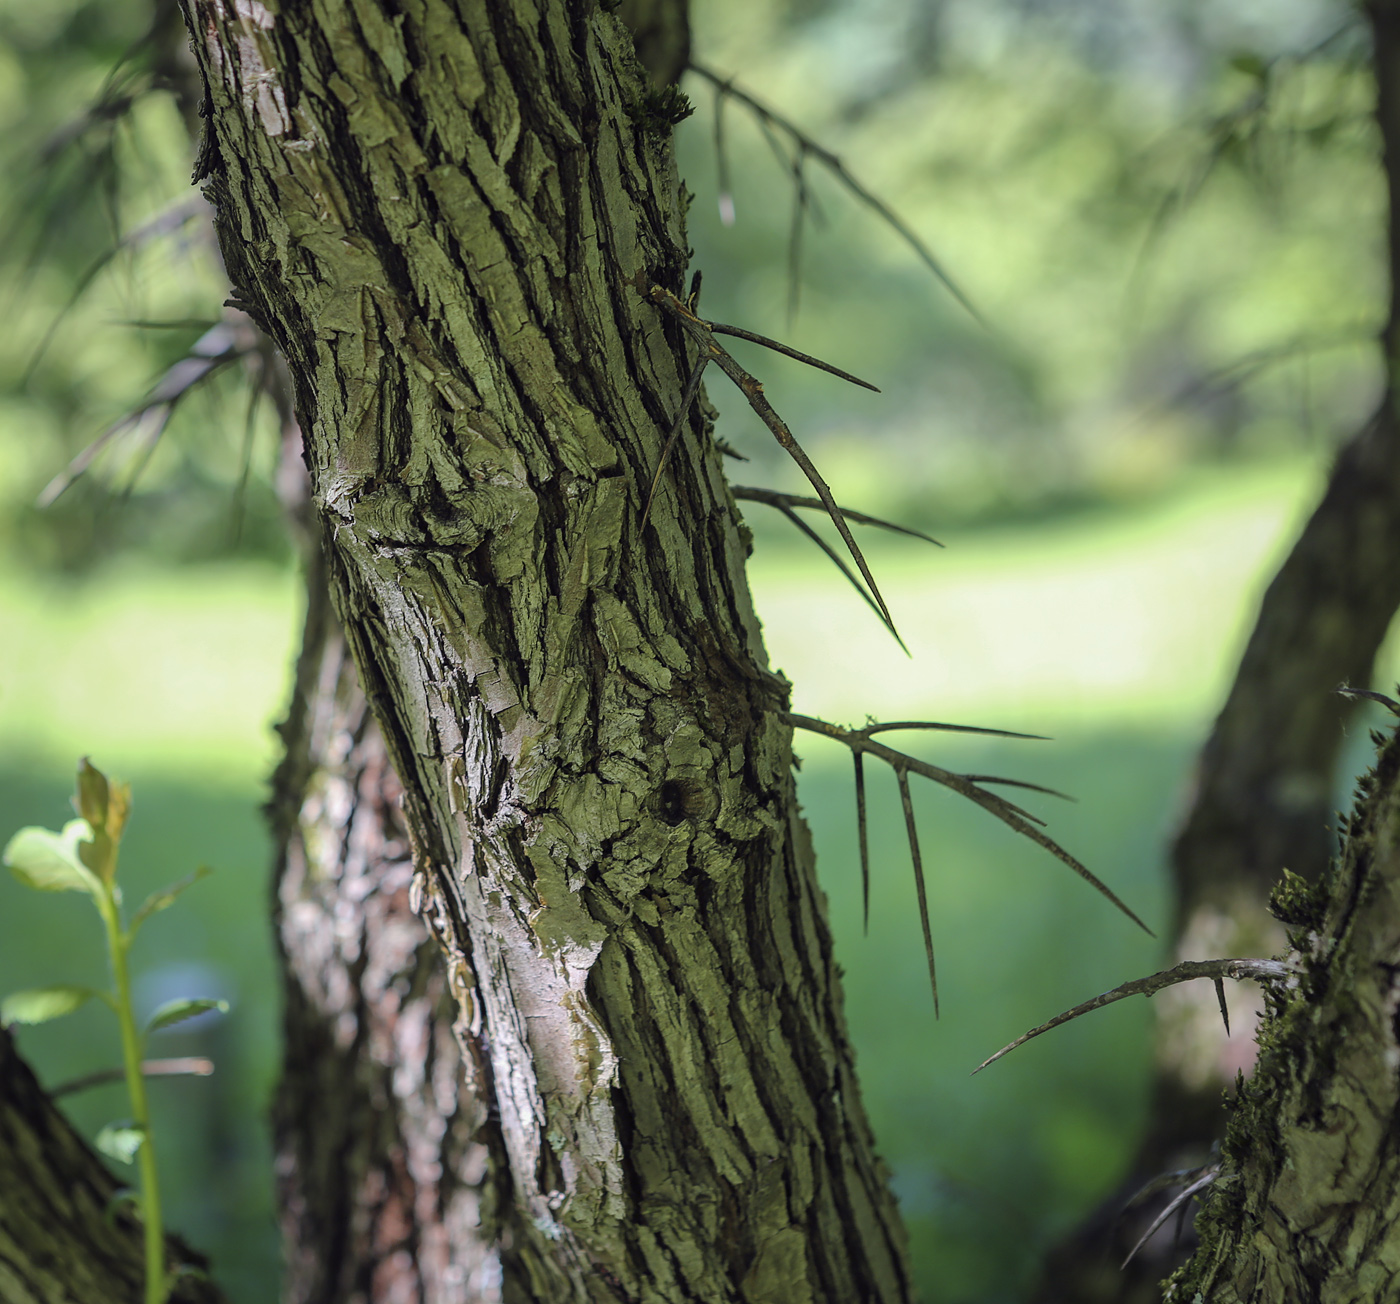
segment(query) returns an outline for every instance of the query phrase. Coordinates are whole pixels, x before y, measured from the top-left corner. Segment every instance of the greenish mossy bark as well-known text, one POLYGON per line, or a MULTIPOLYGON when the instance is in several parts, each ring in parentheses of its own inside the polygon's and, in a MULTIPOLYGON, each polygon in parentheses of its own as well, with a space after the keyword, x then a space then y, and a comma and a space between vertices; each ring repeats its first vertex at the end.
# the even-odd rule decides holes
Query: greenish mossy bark
POLYGON ((784 682, 768 673, 743 574, 744 533, 708 433, 695 417, 642 532, 640 509, 690 364, 683 341, 634 290, 636 275, 682 293, 685 200, 664 134, 637 120, 648 86, 619 19, 586 4, 306 4, 190 0, 187 10, 210 98, 201 167, 236 296, 279 345, 290 365, 337 610, 403 786, 418 900, 444 951, 471 1088, 499 1124, 499 1246, 507 1301, 896 1301, 910 1298, 901 1231, 860 1105, 810 847, 796 811, 784 682))
POLYGON ((1224 1146, 1221 1172, 1197 1225, 1203 1243, 1190 1262, 1167 1286, 1164 1299, 1182 1304, 1288 1301, 1292 1304, 1368 1304, 1400 1298, 1400 1026, 1400 734, 1385 740, 1375 770, 1362 781, 1339 861, 1318 886, 1291 877, 1275 895, 1274 910, 1289 927, 1298 981, 1270 994, 1256 1071, 1234 1108, 1224 1146))
MULTIPOLYGON (((142 1231, 127 1202, 116 1200, 121 1184, 55 1107, 18 1054, 9 1032, 0 1028, 0 1299, 6 1304, 138 1304, 145 1298, 142 1231)), ((172 1291, 171 1304, 225 1304, 225 1296, 203 1275, 184 1275, 172 1291)), ((203 1270, 208 1263, 173 1236, 167 1240, 171 1264, 184 1263, 203 1270)))

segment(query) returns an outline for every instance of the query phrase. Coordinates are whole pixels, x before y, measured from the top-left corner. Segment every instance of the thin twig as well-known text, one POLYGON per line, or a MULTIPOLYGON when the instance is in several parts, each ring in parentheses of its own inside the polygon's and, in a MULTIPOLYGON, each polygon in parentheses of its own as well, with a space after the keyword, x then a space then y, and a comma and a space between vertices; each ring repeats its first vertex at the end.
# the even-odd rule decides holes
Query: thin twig
POLYGON ((724 95, 716 94, 714 102, 713 135, 717 164, 718 209, 722 226, 734 226, 736 214, 729 174, 728 159, 724 141, 723 113, 726 100, 724 95))
POLYGON ((793 164, 794 197, 788 248, 788 291, 787 318, 788 328, 792 329, 796 322, 800 296, 802 241, 804 221, 809 201, 805 172, 806 150, 799 142, 793 164))
MULTIPOLYGON (((141 1069, 143 1076, 208 1076, 214 1072, 213 1060, 201 1057, 178 1057, 172 1058, 142 1061, 141 1069)), ((98 1086, 119 1082, 124 1079, 124 1070, 120 1067, 94 1072, 62 1083, 48 1090, 50 1098, 56 1098, 98 1086)))
POLYGON ((1011 1042, 974 1069, 975 1074, 1027 1042, 1077 1017, 1133 995, 1150 995, 1169 986, 1199 978, 1269 981, 1284 981, 1295 972, 1282 961, 1244 958, 1183 962, 1169 969, 1121 985, 1058 1015, 1011 1042))
POLYGON ((221 322, 198 339, 186 355, 170 366, 138 407, 108 427, 89 445, 70 461, 67 467, 50 481, 38 497, 37 506, 49 507, 86 472, 101 451, 118 436, 137 428, 150 417, 152 424, 138 468, 144 465, 180 401, 197 386, 250 351, 229 322, 221 322))
MULTIPOLYGON (((825 511, 825 507, 820 499, 748 486, 731 486, 731 492, 737 500, 756 501, 778 508, 800 508, 825 511)), ((940 548, 945 547, 942 543, 920 531, 846 508, 837 508, 847 520, 860 524, 874 526, 927 542, 940 548)))
POLYGON ((1230 1036, 1230 1026, 1228 1008, 1225 993, 1223 979, 1217 976, 1214 980, 1214 986, 1226 1036, 1230 1036))
POLYGON ((768 135, 768 127, 776 127, 788 135, 802 151, 824 165, 849 192, 873 211, 898 234, 962 307, 981 325, 987 326, 985 319, 931 251, 889 206, 875 196, 855 179, 838 156, 818 144, 792 123, 708 68, 691 61, 689 70, 711 83, 719 98, 731 97, 753 112, 768 135))
POLYGON ((1371 690, 1353 688, 1343 682, 1335 691, 1342 696, 1355 699, 1363 699, 1376 702, 1384 706, 1395 715, 1400 716, 1400 703, 1385 695, 1371 690))

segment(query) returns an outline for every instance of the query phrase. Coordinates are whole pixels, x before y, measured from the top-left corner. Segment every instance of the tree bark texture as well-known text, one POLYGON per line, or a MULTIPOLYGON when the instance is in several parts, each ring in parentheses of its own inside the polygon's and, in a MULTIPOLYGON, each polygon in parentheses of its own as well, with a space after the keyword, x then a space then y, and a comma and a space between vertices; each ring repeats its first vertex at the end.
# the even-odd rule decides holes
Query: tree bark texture
POLYGON ((187 10, 210 97, 202 168, 236 295, 283 349, 293 375, 336 606, 403 788, 415 863, 412 890, 444 949, 471 1088, 500 1123, 500 1251, 506 1300, 787 1301, 908 1299, 903 1238, 858 1098, 811 851, 795 805, 784 682, 768 673, 743 574, 745 539, 707 430, 691 417, 643 533, 640 510, 690 365, 685 343, 637 293, 637 277, 682 293, 684 193, 673 172, 668 138, 677 100, 651 90, 619 20, 588 5, 448 3, 265 6, 253 0, 192 0, 187 10))
POLYGON ((276 849, 274 919, 283 971, 284 1064, 273 1111, 279 1213, 286 1255, 282 1297, 288 1304, 472 1301, 487 1304, 501 1299, 501 1271, 486 1194, 487 1148, 484 1104, 470 1094, 451 1024, 455 1013, 439 949, 409 904, 412 860, 399 806, 401 793, 330 606, 323 566, 315 555, 308 568, 308 611, 293 703, 281 730, 288 752, 274 779, 270 813, 276 849))
MULTIPOLYGON (((144 1297, 144 1266, 141 1228, 127 1201, 116 1199, 121 1184, 54 1106, 16 1050, 10 1032, 0 1028, 0 1299, 6 1304, 139 1304, 144 1297)), ((225 1297, 206 1276, 184 1274, 171 1293, 172 1304, 224 1304, 225 1297)), ((173 1236, 167 1239, 169 1262, 204 1270, 208 1263, 173 1236)))
MULTIPOLYGON (((1311 881, 1325 872, 1333 844, 1331 805, 1348 704, 1333 691, 1340 685, 1369 686, 1375 658, 1400 603, 1400 430, 1393 377, 1400 317, 1392 272, 1392 308, 1382 341, 1393 376, 1375 416, 1339 452, 1321 500, 1267 591, 1232 687, 1199 760, 1189 804, 1171 850, 1175 905, 1173 961, 1270 953, 1282 948, 1282 931, 1266 910, 1269 892, 1285 868, 1311 881)), ((1221 1099, 1241 1067, 1238 1050, 1221 1039, 1215 997, 1204 984, 1164 994, 1157 1002, 1157 1058, 1148 1132, 1123 1187, 1048 1257, 1038 1298, 1046 1303, 1071 1298, 1087 1304, 1149 1304, 1159 1298, 1159 1281, 1189 1252, 1191 1237, 1180 1247, 1169 1226, 1151 1240, 1124 1271, 1117 1268, 1172 1194, 1168 1192, 1125 1212, 1125 1199, 1155 1175, 1202 1162, 1223 1127, 1221 1099)), ((1400 263, 1400 21, 1390 3, 1367 8, 1375 38, 1376 111, 1390 196, 1388 239, 1392 270, 1400 263)))
POLYGON ((1393 733, 1382 749, 1375 770, 1361 783, 1341 860, 1319 886, 1291 878, 1275 895, 1275 911, 1288 924, 1298 978, 1270 996, 1268 1016, 1261 1028, 1259 1064, 1233 1112, 1219 1175, 1198 1224, 1203 1244, 1189 1264, 1168 1286, 1164 1299, 1229 1304, 1258 1300, 1321 1304, 1367 1304, 1400 1299, 1400 1090, 1397 1010, 1400 1000, 1400 734, 1393 733))

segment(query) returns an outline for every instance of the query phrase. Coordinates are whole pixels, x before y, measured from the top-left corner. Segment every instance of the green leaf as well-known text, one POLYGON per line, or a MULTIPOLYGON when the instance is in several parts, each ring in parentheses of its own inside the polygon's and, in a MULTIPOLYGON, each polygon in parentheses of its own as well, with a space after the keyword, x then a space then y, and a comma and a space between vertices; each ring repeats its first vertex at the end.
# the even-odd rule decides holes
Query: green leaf
POLYGON ((35 826, 23 828, 11 838, 3 854, 3 861, 22 884, 43 891, 81 891, 95 896, 102 889, 98 879, 82 861, 79 845, 92 840, 92 829, 84 819, 68 821, 60 834, 35 826))
POLYGON ((85 820, 95 829, 106 829, 109 798, 109 784, 106 776, 92 765, 86 756, 80 759, 77 775, 77 789, 73 801, 74 808, 79 816, 85 820))
POLYGON ((152 893, 138 909, 132 918, 129 932, 133 934, 145 920, 171 906, 182 892, 194 883, 213 872, 209 866, 201 866, 191 874, 152 893))
POLYGON ((38 1024, 62 1017, 76 1010, 94 997, 103 998, 104 994, 91 988, 73 985, 57 985, 41 988, 24 990, 13 993, 0 1002, 0 1027, 15 1024, 38 1024))
POLYGON ((145 1140, 145 1130, 129 1121, 117 1123, 109 1123, 100 1130, 94 1142, 96 1148, 113 1159, 126 1164, 132 1163, 136 1154, 145 1140))
POLYGON ((151 1017, 146 1028, 146 1035, 156 1031, 214 1010, 225 1014, 230 1007, 226 1000, 203 998, 183 998, 166 1002, 157 1009, 151 1017))

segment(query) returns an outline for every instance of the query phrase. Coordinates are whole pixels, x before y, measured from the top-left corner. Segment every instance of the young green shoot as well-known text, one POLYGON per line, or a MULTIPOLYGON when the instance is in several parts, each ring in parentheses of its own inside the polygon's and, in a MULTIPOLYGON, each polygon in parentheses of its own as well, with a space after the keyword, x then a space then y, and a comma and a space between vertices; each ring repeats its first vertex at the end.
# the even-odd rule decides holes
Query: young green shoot
POLYGON ((39 891, 79 891, 91 898, 104 929, 113 984, 109 991, 74 985, 58 985, 15 992, 0 1002, 0 1025, 41 1023, 68 1014, 95 998, 107 1005, 117 1017, 131 1118, 102 1127, 94 1144, 111 1158, 127 1164, 137 1162, 140 1177, 139 1208, 144 1228, 145 1304, 165 1304, 174 1278, 167 1268, 156 1160, 143 1065, 145 1038, 152 1032, 214 1009, 227 1010, 224 1000, 180 999, 162 1005, 139 1032, 132 1006, 129 952, 139 928, 149 917, 167 908, 186 887, 210 871, 203 869, 151 895, 126 924, 117 877, 118 853, 131 805, 130 785, 111 782, 84 758, 80 763, 73 805, 79 817, 57 832, 31 826, 18 831, 5 848, 2 860, 20 883, 39 891))

